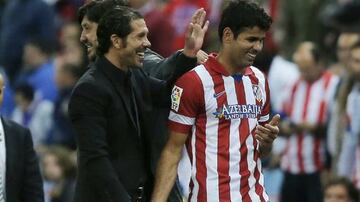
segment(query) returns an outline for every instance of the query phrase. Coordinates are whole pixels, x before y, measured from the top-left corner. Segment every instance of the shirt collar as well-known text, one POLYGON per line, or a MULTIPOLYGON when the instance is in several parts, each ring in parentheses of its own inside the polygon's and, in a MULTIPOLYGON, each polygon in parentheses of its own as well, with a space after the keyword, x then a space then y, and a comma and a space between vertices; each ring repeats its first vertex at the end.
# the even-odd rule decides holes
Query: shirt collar
POLYGON ((131 70, 129 69, 130 70, 126 72, 118 68, 114 65, 107 59, 104 57, 99 57, 96 62, 96 68, 99 68, 106 72, 107 75, 111 77, 114 82, 121 84, 126 84, 129 79, 131 78, 132 74, 131 70))
MULTIPOLYGON (((205 64, 211 69, 216 72, 221 74, 225 76, 232 76, 225 68, 216 58, 218 54, 216 53, 210 53, 208 59, 205 64)), ((254 74, 254 73, 249 65, 248 67, 246 67, 243 74, 242 75, 246 76, 250 76, 254 74)), ((236 75, 241 75, 238 73, 236 73, 236 75)))

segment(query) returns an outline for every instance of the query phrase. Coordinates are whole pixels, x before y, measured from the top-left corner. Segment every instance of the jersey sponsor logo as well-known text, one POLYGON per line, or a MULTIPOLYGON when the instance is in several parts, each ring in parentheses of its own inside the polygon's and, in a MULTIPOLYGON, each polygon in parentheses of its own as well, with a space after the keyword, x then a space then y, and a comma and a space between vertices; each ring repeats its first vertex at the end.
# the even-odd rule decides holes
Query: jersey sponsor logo
POLYGON ((258 102, 261 102, 262 100, 262 92, 261 88, 257 85, 252 85, 253 91, 255 98, 258 102))
POLYGON ((171 99, 171 109, 177 112, 178 112, 179 106, 180 106, 180 102, 183 90, 183 89, 175 85, 172 90, 171 99))
POLYGON ((221 91, 223 92, 215 93, 214 93, 213 97, 217 99, 218 98, 226 93, 226 91, 221 91))
POLYGON ((223 107, 217 109, 213 114, 215 117, 216 118, 228 120, 233 119, 255 118, 257 118, 259 114, 260 116, 261 111, 261 107, 258 105, 253 104, 241 105, 236 104, 234 105, 223 105, 223 107))

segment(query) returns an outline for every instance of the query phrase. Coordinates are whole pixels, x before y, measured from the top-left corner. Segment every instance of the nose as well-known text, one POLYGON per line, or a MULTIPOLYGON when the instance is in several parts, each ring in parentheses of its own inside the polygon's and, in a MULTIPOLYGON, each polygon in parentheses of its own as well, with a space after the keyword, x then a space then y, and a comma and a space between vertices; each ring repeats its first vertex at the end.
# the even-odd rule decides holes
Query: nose
POLYGON ((151 47, 151 44, 147 37, 145 37, 143 44, 143 46, 147 48, 151 47))
POLYGON ((254 49, 259 52, 262 50, 263 46, 263 41, 261 40, 259 40, 255 42, 254 49))
POLYGON ((85 43, 86 41, 86 36, 84 32, 82 30, 80 37, 80 42, 85 43))

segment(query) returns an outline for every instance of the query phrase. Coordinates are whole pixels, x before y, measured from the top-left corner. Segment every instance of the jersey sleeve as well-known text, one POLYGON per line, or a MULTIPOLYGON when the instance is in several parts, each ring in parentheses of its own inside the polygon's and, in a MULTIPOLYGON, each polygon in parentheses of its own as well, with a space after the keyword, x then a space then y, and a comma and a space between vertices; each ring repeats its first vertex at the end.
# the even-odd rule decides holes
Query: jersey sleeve
POLYGON ((168 124, 171 131, 183 133, 188 134, 195 123, 196 118, 199 112, 203 105, 203 89, 200 80, 195 72, 196 71, 190 71, 178 79, 174 86, 172 90, 171 97, 171 108, 169 116, 169 120, 168 124))
POLYGON ((265 101, 262 108, 260 117, 258 122, 261 124, 265 124, 269 122, 270 116, 270 90, 268 82, 268 81, 265 77, 264 89, 265 91, 263 100, 265 101))

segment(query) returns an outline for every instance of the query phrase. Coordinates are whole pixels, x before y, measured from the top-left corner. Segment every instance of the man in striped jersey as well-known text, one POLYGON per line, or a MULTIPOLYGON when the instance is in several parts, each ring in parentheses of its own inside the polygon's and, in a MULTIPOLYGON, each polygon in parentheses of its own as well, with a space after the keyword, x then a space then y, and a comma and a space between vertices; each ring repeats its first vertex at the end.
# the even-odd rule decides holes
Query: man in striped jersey
POLYGON ((268 84, 263 74, 252 65, 257 54, 261 51, 266 32, 270 27, 272 20, 257 4, 240 0, 230 1, 223 12, 219 27, 219 37, 222 43, 221 51, 217 54, 211 54, 205 63, 188 72, 177 81, 173 89, 171 98, 172 104, 169 119, 170 135, 158 165, 156 180, 152 201, 161 202, 166 201, 169 192, 175 180, 177 166, 181 157, 182 148, 185 143, 191 163, 191 174, 189 201, 242 201, 247 202, 268 201, 268 197, 264 189, 261 168, 260 156, 265 155, 270 151, 272 143, 279 131, 277 126, 280 116, 275 116, 269 124, 270 101, 268 84))
POLYGON ((312 42, 303 42, 298 47, 293 57, 295 62, 298 66, 301 77, 293 85, 289 94, 284 111, 287 117, 283 117, 281 128, 282 134, 287 134, 287 144, 281 162, 281 167, 285 172, 284 180, 282 190, 282 202, 317 202, 322 201, 320 174, 325 159, 324 142, 326 127, 328 110, 328 106, 331 106, 337 84, 339 79, 328 71, 324 71, 320 51, 318 47, 312 42))

